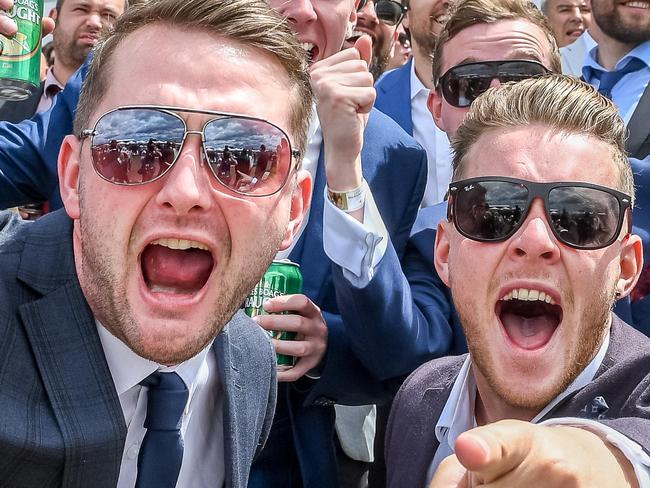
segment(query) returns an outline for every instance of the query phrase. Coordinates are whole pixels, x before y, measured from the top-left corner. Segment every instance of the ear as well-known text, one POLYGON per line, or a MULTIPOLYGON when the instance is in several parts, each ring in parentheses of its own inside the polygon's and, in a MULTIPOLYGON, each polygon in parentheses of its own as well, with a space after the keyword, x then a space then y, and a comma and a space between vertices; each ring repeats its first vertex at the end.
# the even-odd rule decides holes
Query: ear
POLYGON ((58 15, 58 11, 57 11, 56 7, 54 7, 50 10, 49 15, 49 17, 56 21, 58 15))
POLYGON ((357 18, 357 11, 360 1, 361 0, 355 0, 353 4, 353 8, 350 14, 348 21, 356 26, 357 18))
POLYGON ((449 256, 450 252, 449 231, 448 227, 451 223, 443 219, 438 225, 434 247, 434 265, 440 278, 448 287, 450 286, 449 277, 449 256))
POLYGON ((447 133, 442 117, 442 108, 443 100, 442 95, 434 88, 430 90, 429 95, 427 101, 427 106, 432 115, 435 123, 438 128, 446 133, 447 133))
POLYGON ((622 247, 620 255, 620 274, 616 284, 616 290, 621 298, 628 295, 632 291, 638 280, 642 270, 643 264, 643 248, 641 239, 638 235, 631 234, 624 239, 622 243, 622 247))
POLYGON ((291 245, 299 230, 303 219, 306 214, 311 202, 312 190, 312 179, 310 173, 306 170, 299 170, 297 173, 297 182, 295 187, 291 196, 290 218, 285 236, 280 246, 280 250, 287 249, 291 245))
POLYGON ((69 135, 65 137, 61 146, 58 158, 58 173, 61 197, 68 215, 73 219, 79 219, 80 212, 79 199, 80 156, 81 148, 81 141, 75 136, 69 135))

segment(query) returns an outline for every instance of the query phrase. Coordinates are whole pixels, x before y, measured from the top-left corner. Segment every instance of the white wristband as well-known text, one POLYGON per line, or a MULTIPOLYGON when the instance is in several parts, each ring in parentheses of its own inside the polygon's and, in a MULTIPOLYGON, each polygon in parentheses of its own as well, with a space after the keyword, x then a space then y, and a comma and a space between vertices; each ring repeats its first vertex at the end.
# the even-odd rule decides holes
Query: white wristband
POLYGON ((367 185, 364 179, 362 180, 362 184, 358 187, 350 191, 342 192, 334 191, 327 187, 327 194, 329 199, 336 207, 345 212, 352 212, 363 208, 365 204, 366 190, 367 185))

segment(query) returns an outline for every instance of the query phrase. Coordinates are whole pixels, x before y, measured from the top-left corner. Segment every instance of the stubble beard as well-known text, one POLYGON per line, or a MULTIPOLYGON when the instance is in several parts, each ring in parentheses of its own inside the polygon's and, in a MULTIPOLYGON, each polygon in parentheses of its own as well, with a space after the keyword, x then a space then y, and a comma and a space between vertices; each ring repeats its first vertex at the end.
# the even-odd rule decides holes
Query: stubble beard
MULTIPOLYGON (((169 342, 156 341, 155 347, 145 344, 142 331, 147 325, 137 318, 129 299, 126 285, 128 274, 127 270, 116 270, 110 259, 112 255, 110 243, 116 242, 109 234, 98 229, 92 220, 82 217, 91 213, 84 209, 84 191, 82 183, 80 190, 81 217, 79 221, 79 229, 81 245, 81 265, 83 278, 79 278, 85 296, 95 317, 110 332, 139 356, 163 365, 175 365, 193 357, 211 343, 241 306, 245 298, 259 281, 263 273, 267 270, 277 251, 284 235, 278 231, 265 233, 266 238, 256 243, 255 249, 241 269, 229 276, 222 276, 220 284, 215 287, 220 290, 212 303, 212 312, 200 327, 192 328, 196 333, 189 337, 184 337, 181 345, 171 350, 169 342)), ((218 279, 211 275, 210 279, 218 279)))
MULTIPOLYGON (((607 290, 593 293, 593 298, 584 302, 590 305, 582 313, 575 324, 562 323, 560 327, 576 327, 580 331, 574 338, 578 341, 573 351, 573 358, 567 362, 567 368, 550 387, 536 396, 531 395, 530 391, 513 391, 507 383, 507 379, 497 374, 489 348, 485 346, 486 339, 476 318, 487 315, 479 313, 476 306, 463 304, 454 299, 454 303, 466 337, 473 365, 481 373, 490 389, 504 404, 512 408, 539 412, 568 387, 586 367, 597 352, 605 335, 614 301, 614 284, 607 290)), ((536 371, 535 364, 522 365, 518 369, 519 375, 527 375, 536 371)), ((573 308, 575 301, 571 293, 565 299, 564 310, 573 308)), ((451 279, 452 298, 457 296, 455 282, 451 279)), ((491 283, 488 289, 494 291, 496 284, 491 283)), ((488 333, 501 334, 501 331, 487 331, 488 333)))
POLYGON ((615 6, 611 6, 611 9, 607 11, 600 11, 598 6, 592 6, 592 21, 597 23, 598 27, 608 36, 617 41, 622 43, 636 46, 650 40, 650 22, 645 25, 631 25, 623 20, 617 11, 615 6))

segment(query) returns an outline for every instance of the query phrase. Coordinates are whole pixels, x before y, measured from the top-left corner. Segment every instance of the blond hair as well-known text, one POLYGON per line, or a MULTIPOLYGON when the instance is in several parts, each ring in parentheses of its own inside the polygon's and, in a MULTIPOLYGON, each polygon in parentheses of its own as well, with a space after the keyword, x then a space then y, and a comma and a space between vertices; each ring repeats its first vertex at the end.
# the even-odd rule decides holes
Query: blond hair
POLYGON ((561 62, 559 50, 552 30, 545 15, 531 2, 527 0, 459 0, 451 7, 450 16, 437 38, 433 53, 432 73, 434 86, 438 85, 438 80, 445 73, 441 73, 443 62, 443 49, 445 44, 464 29, 479 24, 491 24, 506 20, 525 20, 540 28, 544 33, 551 48, 550 59, 551 63, 550 70, 561 73, 561 62))
POLYGON ((612 161, 618 173, 618 189, 627 194, 634 200, 634 183, 632 171, 625 149, 625 127, 616 107, 610 100, 602 96, 590 85, 575 78, 557 74, 551 74, 540 77, 532 78, 515 83, 508 83, 490 89, 473 102, 469 111, 459 128, 452 142, 454 153, 452 165, 454 181, 462 178, 467 154, 482 135, 493 129, 524 127, 534 124, 548 126, 552 131, 589 136, 604 143, 610 148, 612 161))
POLYGON ((74 133, 78 134, 90 124, 90 118, 105 94, 110 83, 111 61, 119 51, 118 47, 126 37, 145 25, 161 23, 186 30, 199 30, 235 41, 266 53, 281 64, 291 84, 286 89, 292 93, 290 117, 290 131, 294 134, 294 146, 304 153, 307 141, 307 133, 311 111, 312 98, 305 52, 282 18, 262 0, 149 0, 129 8, 115 23, 111 32, 95 47, 91 64, 81 93, 74 124, 74 133))

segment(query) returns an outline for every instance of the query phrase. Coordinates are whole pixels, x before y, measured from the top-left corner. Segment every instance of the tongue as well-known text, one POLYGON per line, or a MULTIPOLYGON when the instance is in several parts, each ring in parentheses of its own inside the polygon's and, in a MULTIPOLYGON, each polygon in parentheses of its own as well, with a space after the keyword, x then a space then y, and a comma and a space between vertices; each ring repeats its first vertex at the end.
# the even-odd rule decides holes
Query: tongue
POLYGON ((211 272, 213 264, 212 256, 209 252, 197 249, 177 250, 158 245, 150 245, 142 252, 142 265, 144 278, 149 288, 155 291, 171 291, 177 293, 192 293, 201 289, 205 284, 211 272))
POLYGON ((532 350, 542 347, 550 340, 558 324, 555 318, 547 314, 543 314, 527 317, 511 312, 506 312, 501 315, 501 320, 504 326, 506 332, 514 344, 523 349, 532 350))

